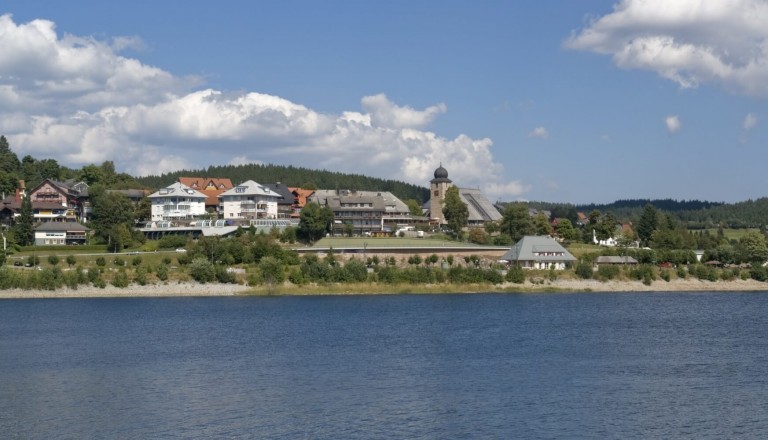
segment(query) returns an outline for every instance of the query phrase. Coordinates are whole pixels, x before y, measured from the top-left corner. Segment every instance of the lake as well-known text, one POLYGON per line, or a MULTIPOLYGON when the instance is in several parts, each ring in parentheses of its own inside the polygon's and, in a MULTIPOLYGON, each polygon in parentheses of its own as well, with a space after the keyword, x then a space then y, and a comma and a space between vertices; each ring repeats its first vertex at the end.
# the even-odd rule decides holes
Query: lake
POLYGON ((396 295, 357 296, 0 300, 0 431, 5 439, 150 439, 201 438, 373 439, 514 438, 528 439, 767 438, 768 434, 768 293, 560 293, 552 294, 396 295))

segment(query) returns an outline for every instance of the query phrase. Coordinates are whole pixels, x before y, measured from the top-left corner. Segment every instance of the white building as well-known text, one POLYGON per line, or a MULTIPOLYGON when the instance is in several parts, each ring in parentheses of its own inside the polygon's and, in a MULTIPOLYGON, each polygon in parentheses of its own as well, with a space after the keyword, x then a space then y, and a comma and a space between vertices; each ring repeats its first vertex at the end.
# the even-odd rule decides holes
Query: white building
POLYGON ((152 221, 194 219, 206 214, 205 207, 205 203, 207 196, 183 184, 177 182, 148 196, 151 201, 151 215, 152 221))
POLYGON ((229 190, 219 195, 220 210, 223 214, 225 220, 248 219, 259 219, 263 218, 274 219, 278 217, 278 201, 283 197, 276 192, 251 180, 240 184, 229 190))

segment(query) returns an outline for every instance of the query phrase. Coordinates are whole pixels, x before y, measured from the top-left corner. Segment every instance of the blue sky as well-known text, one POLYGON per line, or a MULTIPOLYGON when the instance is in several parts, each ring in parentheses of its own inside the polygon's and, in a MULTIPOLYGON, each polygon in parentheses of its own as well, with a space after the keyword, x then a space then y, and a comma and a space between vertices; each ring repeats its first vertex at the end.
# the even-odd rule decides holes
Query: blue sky
POLYGON ((457 185, 482 188, 491 199, 588 203, 630 198, 675 198, 734 202, 766 196, 766 103, 768 85, 768 3, 764 1, 627 0, 621 1, 279 1, 136 1, 130 2, 7 0, 0 7, 0 128, 17 154, 54 159, 73 168, 112 159, 119 170, 139 175, 224 164, 277 163, 394 178, 426 186, 440 162, 457 185))

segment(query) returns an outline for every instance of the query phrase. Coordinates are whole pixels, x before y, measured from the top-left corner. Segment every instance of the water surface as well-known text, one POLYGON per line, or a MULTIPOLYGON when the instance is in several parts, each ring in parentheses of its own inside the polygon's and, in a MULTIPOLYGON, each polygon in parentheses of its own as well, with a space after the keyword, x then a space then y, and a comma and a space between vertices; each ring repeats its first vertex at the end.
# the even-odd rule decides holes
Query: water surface
POLYGON ((0 430, 5 438, 367 438, 529 438, 768 438, 768 341, 768 295, 761 293, 582 293, 578 294, 429 295, 251 298, 171 298, 0 300, 0 430))

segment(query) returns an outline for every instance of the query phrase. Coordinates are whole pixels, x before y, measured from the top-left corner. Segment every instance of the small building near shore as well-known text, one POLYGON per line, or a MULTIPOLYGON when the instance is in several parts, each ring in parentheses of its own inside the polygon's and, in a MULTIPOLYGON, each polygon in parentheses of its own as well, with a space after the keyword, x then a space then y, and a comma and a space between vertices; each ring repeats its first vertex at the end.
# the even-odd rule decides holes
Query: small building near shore
POLYGON ((570 264, 576 261, 576 258, 550 236, 525 236, 520 240, 507 252, 498 260, 526 269, 547 269, 564 270, 570 264))

